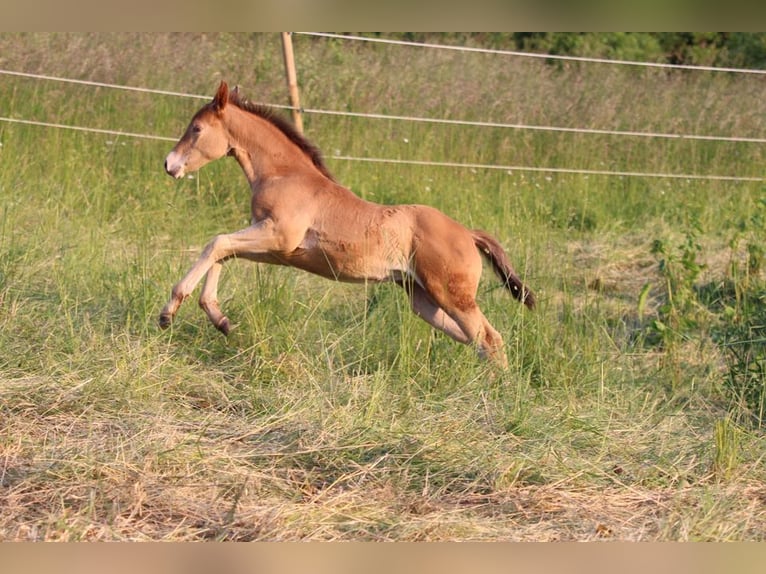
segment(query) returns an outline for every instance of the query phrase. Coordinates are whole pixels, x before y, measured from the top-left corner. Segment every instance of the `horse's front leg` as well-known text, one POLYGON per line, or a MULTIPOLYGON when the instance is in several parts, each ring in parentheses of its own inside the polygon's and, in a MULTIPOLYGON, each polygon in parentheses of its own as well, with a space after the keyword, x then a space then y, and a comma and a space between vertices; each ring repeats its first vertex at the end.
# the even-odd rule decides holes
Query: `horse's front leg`
POLYGON ((245 229, 234 233, 217 236, 207 245, 196 262, 183 278, 173 287, 170 298, 160 313, 159 323, 161 328, 167 328, 171 323, 180 306, 191 294, 203 277, 208 274, 200 299, 200 304, 214 325, 226 335, 230 327, 228 320, 220 311, 217 300, 217 286, 223 260, 238 256, 256 260, 263 255, 284 249, 285 235, 277 232, 271 220, 265 220, 245 229))
POLYGON ((199 305, 205 312, 215 327, 225 335, 228 335, 230 330, 230 323, 228 318, 221 312, 218 300, 217 291, 218 283, 223 264, 219 261, 211 267, 206 275, 199 300, 199 305))

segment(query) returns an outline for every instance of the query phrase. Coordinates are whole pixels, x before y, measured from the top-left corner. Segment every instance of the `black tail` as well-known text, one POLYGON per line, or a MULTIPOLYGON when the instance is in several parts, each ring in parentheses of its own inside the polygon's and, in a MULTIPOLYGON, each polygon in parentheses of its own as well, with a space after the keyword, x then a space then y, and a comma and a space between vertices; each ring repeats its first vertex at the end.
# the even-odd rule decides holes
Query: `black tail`
POLYGON ((478 230, 472 230, 471 232, 476 245, 484 256, 488 259, 497 275, 515 298, 522 302, 527 308, 534 309, 536 302, 533 292, 525 286, 513 268, 509 260, 507 255, 498 241, 485 232, 478 230))

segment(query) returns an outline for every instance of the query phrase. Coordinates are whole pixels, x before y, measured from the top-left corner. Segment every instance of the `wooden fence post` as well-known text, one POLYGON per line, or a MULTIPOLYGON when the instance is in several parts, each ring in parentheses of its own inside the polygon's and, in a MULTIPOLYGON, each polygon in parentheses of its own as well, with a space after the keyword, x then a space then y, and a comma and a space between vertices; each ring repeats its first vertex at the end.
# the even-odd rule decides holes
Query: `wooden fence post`
POLYGON ((292 116, 294 124, 299 132, 303 134, 303 124, 297 80, 292 43, 291 33, 287 32, 281 32, 284 61, 285 63, 286 76, 292 109, 292 116))

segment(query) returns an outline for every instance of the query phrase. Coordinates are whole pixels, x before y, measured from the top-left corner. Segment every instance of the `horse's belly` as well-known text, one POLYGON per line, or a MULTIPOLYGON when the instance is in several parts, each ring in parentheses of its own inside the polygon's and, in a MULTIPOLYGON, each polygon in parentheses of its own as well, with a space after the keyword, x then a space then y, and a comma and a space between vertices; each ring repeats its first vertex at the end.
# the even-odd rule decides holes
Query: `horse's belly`
POLYGON ((333 249, 317 245, 310 248, 301 248, 292 253, 287 259, 288 264, 304 270, 327 278, 345 282, 384 282, 399 278, 407 272, 406 258, 396 253, 370 253, 360 248, 356 248, 346 245, 333 249))
POLYGON ((331 279, 346 282, 385 282, 402 276, 407 271, 400 266, 383 261, 362 258, 356 259, 334 258, 327 257, 323 259, 301 257, 301 258, 291 261, 291 264, 306 271, 331 279))
POLYGON ((390 281, 404 274, 407 270, 393 262, 367 259, 362 259, 339 266, 339 273, 338 280, 350 282, 381 282, 390 281))
POLYGON ((400 278, 407 273, 408 259, 399 233, 378 228, 377 233, 370 233, 370 227, 363 230, 354 230, 344 229, 345 233, 320 233, 312 229, 307 232, 298 248, 289 257, 289 264, 324 277, 346 282, 382 282, 400 278))

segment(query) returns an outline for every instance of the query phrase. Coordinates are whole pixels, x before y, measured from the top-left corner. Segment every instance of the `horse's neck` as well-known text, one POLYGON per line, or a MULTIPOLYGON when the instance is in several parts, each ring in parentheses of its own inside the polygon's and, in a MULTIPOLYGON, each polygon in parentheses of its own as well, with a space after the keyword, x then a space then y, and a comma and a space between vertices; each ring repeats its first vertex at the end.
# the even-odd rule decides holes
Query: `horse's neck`
POLYGON ((303 172, 316 174, 318 170, 302 150, 275 126, 263 118, 238 110, 231 124, 230 130, 235 144, 232 149, 232 154, 240 165, 252 187, 260 182, 303 172))

